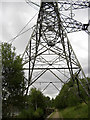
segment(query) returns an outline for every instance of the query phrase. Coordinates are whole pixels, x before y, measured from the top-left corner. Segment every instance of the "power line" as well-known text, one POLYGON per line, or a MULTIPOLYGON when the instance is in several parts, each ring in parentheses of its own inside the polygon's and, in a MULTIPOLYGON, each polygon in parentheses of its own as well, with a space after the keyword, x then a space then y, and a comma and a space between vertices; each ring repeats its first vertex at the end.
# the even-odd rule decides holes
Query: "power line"
MULTIPOLYGON (((10 40, 12 40, 11 43, 18 37, 23 34, 27 32, 35 27, 35 24, 34 26, 30 28, 19 34, 12 39, 10 40)), ((10 42, 10 41, 9 40, 9 42, 10 42)))
POLYGON ((26 23, 26 24, 16 36, 8 41, 8 42, 12 42, 11 43, 18 37, 28 31, 34 27, 34 26, 30 28, 23 32, 22 32, 28 25, 34 18, 37 14, 38 12, 26 23))
POLYGON ((40 5, 36 4, 37 3, 30 1, 32 0, 25 0, 27 4, 34 8, 35 10, 39 10, 37 9, 40 8, 40 5), (36 8, 37 5, 38 8, 36 8))

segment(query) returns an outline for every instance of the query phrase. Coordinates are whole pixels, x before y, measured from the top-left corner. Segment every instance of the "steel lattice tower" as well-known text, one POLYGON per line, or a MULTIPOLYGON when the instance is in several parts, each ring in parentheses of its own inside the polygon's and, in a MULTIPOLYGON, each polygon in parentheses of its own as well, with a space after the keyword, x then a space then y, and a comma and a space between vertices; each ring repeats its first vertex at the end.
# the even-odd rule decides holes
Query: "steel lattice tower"
MULTIPOLYGON (((73 83, 77 82, 77 87, 79 90, 79 85, 80 83, 88 96, 89 94, 87 89, 87 85, 89 89, 89 85, 82 68, 74 52, 69 40, 67 36, 67 32, 70 33, 68 32, 78 31, 82 29, 82 24, 70 18, 68 18, 67 20, 65 16, 63 17, 59 11, 58 2, 41 2, 41 4, 38 16, 37 23, 33 32, 30 39, 28 44, 23 55, 23 64, 28 64, 28 67, 23 68, 26 70, 28 70, 29 75, 28 76, 27 83, 27 87, 26 94, 28 93, 29 87, 39 79, 47 72, 49 72, 58 79, 61 83, 65 84, 66 83, 71 79, 72 79, 73 83), (79 79, 84 78, 87 84, 86 85, 79 79), (67 21, 69 26, 67 30, 67 21), (66 20, 65 24, 63 21, 66 19, 66 20), (74 27, 75 29, 72 28, 74 27)), ((45 89, 51 84, 59 90, 56 85, 51 81, 53 80, 48 81, 48 80, 45 82, 49 83, 45 86, 44 90, 45 89)), ((43 83, 43 80, 40 82, 43 83)), ((88 32, 87 30, 86 28, 86 32, 88 32)))

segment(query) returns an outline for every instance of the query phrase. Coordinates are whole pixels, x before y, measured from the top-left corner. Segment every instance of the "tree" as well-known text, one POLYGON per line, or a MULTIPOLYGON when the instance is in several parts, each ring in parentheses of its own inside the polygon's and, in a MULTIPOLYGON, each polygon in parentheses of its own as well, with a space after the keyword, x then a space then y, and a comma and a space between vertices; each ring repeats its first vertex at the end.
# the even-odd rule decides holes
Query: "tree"
POLYGON ((40 91, 35 89, 36 88, 32 88, 30 91, 29 100, 28 99, 29 103, 29 106, 33 108, 35 110, 37 110, 37 108, 40 108, 44 110, 46 106, 45 105, 45 100, 44 96, 40 91))
MULTIPOLYGON (((80 83, 79 84, 79 89, 76 88, 78 87, 74 87, 78 85, 77 84, 76 80, 73 86, 73 82, 71 78, 70 81, 68 83, 64 84, 59 94, 55 99, 55 107, 61 109, 72 106, 76 106, 78 104, 82 102, 84 102, 88 101, 88 97, 86 93, 82 87, 80 83)), ((87 85, 84 79, 81 79, 81 80, 85 86, 86 85, 87 85)), ((89 82, 90 79, 88 78, 87 78, 89 82)))
POLYGON ((36 88, 32 88, 30 91, 30 93, 31 94, 27 95, 27 101, 26 102, 27 106, 26 104, 26 109, 22 110, 19 116, 18 117, 18 118, 22 118, 35 119, 35 120, 38 119, 43 119, 45 116, 45 111, 46 107, 45 103, 46 105, 45 101, 45 97, 40 91, 35 89, 36 88))
POLYGON ((15 51, 15 47, 12 47, 12 45, 7 43, 2 43, 2 52, 1 50, 2 54, 2 77, 3 75, 2 82, 2 90, 3 106, 3 114, 4 118, 6 116, 10 116, 11 112, 12 114, 12 109, 16 107, 18 107, 18 109, 22 106, 23 98, 25 87, 24 75, 22 61, 21 57, 18 55, 17 57, 15 51))
POLYGON ((51 106, 51 101, 49 96, 45 97, 47 96, 44 96, 45 106, 45 108, 50 108, 51 106))

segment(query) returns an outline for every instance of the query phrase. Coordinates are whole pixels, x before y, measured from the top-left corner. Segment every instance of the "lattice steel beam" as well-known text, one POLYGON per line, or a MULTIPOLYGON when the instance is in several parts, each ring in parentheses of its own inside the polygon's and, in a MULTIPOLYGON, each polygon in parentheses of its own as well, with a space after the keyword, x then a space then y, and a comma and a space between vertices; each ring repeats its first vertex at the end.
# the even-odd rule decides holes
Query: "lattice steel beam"
POLYGON ((70 10, 73 9, 71 10, 81 9, 90 8, 90 1, 88 0, 58 0, 59 8, 60 12, 61 11, 65 10, 64 11, 70 10))
MULTIPOLYGON (((72 79, 74 85, 77 77, 77 81, 81 84, 87 95, 89 95, 87 88, 87 87, 90 88, 90 87, 84 73, 82 68, 75 54, 68 38, 65 30, 66 30, 64 25, 62 21, 62 17, 60 17, 60 14, 58 8, 58 3, 56 2, 42 2, 38 16, 36 27, 33 32, 30 39, 25 51, 23 55, 23 64, 25 64, 29 63, 28 68, 29 66, 29 73, 27 87, 26 94, 28 93, 29 89, 29 87, 49 71, 53 76, 64 84, 70 79, 68 78, 72 79), (86 83, 88 84, 84 85, 80 78, 84 78, 86 83), (69 69, 64 69, 64 68, 68 68, 69 69), (64 71, 62 70, 63 68, 64 70, 64 71), (76 68, 78 69, 73 69, 76 68), (38 71, 35 70, 37 69, 38 71)), ((69 21, 70 23, 70 18, 69 21)))
MULTIPOLYGON (((90 0, 43 0, 43 2, 47 2, 51 1, 49 2, 56 1, 58 2, 58 7, 60 11, 64 11, 71 10, 71 6, 72 8, 72 10, 81 9, 90 8, 90 0)), ((25 0, 27 4, 28 2, 29 5, 33 5, 35 8, 36 6, 39 7, 41 6, 36 3, 30 0, 25 0)))

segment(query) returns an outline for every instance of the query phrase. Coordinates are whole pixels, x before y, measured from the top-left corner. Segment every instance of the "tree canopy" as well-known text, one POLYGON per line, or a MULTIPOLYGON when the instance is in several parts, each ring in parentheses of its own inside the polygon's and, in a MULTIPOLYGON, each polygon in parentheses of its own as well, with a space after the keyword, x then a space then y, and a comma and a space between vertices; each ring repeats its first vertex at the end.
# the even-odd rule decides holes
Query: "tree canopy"
MULTIPOLYGON (((80 83, 79 84, 79 90, 78 92, 76 80, 74 85, 73 87, 73 83, 71 79, 69 82, 64 85, 63 86, 58 96, 56 96, 54 105, 55 105, 56 108, 61 109, 72 106, 76 106, 78 104, 82 102, 84 102, 88 101, 88 97, 86 93, 82 87, 80 83)), ((81 79, 81 80, 85 85, 86 83, 85 79, 81 79)), ((89 82, 90 80, 90 78, 86 78, 88 79, 89 82)))
POLYGON ((29 105, 33 108, 35 109, 33 110, 37 110, 37 108, 42 108, 44 110, 46 106, 45 107, 45 102, 44 95, 38 90, 32 88, 30 91, 29 100, 29 105))
POLYGON ((18 57, 15 52, 15 47, 12 47, 12 45, 7 43, 2 43, 2 52, 1 50, 2 54, 2 77, 3 75, 2 82, 2 89, 3 105, 3 111, 4 117, 6 114, 6 116, 8 115, 9 116, 11 112, 11 109, 13 109, 13 107, 18 107, 22 104, 19 103, 22 103, 22 99, 21 99, 24 93, 25 86, 24 75, 22 61, 22 59, 19 54, 18 57))
POLYGON ((25 109, 22 111, 21 112, 19 116, 17 117, 22 118, 23 118, 36 119, 34 120, 39 119, 43 119, 45 117, 46 111, 45 112, 47 105, 47 98, 49 101, 49 96, 48 98, 43 95, 41 91, 37 90, 36 88, 32 88, 30 91, 29 95, 27 95, 26 105, 26 109, 25 109))

